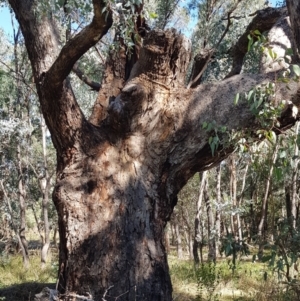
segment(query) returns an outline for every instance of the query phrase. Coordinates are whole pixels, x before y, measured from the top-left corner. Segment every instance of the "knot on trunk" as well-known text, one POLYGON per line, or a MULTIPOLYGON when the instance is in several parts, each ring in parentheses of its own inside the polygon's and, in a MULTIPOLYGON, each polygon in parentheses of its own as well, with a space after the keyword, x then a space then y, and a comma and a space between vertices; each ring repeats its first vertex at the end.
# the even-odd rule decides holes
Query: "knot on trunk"
POLYGON ((143 99, 144 99, 146 94, 144 90, 142 85, 138 82, 134 82, 134 80, 126 85, 123 89, 120 95, 116 97, 111 97, 107 112, 109 114, 108 121, 107 121, 114 130, 120 130, 124 133, 129 129, 132 118, 137 112, 137 111, 141 111, 141 107, 143 99))

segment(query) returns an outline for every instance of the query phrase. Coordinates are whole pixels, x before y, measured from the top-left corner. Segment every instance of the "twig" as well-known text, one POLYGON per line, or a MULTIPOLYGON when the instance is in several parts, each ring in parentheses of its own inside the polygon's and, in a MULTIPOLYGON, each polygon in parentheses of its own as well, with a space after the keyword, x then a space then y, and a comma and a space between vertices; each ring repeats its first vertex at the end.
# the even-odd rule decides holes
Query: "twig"
POLYGON ((87 297, 87 296, 78 295, 73 293, 69 293, 64 296, 66 296, 75 298, 81 300, 90 301, 94 301, 94 299, 90 299, 90 296, 87 297))
POLYGON ((86 84, 92 88, 92 90, 97 91, 99 91, 101 87, 101 85, 99 83, 95 82, 88 77, 80 70, 77 62, 76 62, 73 67, 72 70, 78 77, 81 80, 86 84))
POLYGON ((206 62, 203 67, 202 69, 196 77, 188 84, 187 89, 190 89, 192 85, 193 85, 198 81, 205 71, 207 67, 210 60, 224 38, 229 30, 231 24, 231 15, 236 9, 241 0, 238 0, 238 1, 234 7, 227 13, 227 25, 223 33, 218 42, 214 48, 215 49, 210 49, 212 50, 207 58, 206 62))
MULTIPOLYGON (((24 75, 20 72, 17 73, 17 72, 10 67, 4 62, 0 59, 0 63, 4 65, 9 71, 16 74, 17 75, 21 76, 23 84, 24 83, 36 96, 37 94, 37 93, 26 81, 24 75)), ((17 80, 18 78, 12 75, 13 78, 17 80)))
POLYGON ((105 298, 105 297, 110 289, 114 287, 113 286, 112 284, 111 286, 107 288, 103 295, 102 300, 102 301, 106 301, 105 298))

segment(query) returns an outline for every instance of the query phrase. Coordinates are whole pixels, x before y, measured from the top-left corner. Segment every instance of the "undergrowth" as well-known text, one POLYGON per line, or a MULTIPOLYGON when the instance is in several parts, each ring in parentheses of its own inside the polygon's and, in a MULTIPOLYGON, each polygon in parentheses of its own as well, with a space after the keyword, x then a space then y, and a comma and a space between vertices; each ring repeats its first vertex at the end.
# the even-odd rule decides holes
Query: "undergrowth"
MULTIPOLYGON (((169 255, 169 261, 170 273, 174 290, 173 297, 173 301, 281 301, 296 301, 300 299, 294 286, 292 288, 293 283, 288 285, 279 281, 276 274, 267 263, 253 262, 247 257, 236 261, 235 267, 233 270, 231 260, 225 259, 218 260, 216 264, 212 263, 205 263, 195 268, 193 261, 187 260, 179 260, 173 255, 169 255)), ((57 274, 57 255, 51 256, 45 268, 41 270, 40 263, 40 258, 37 254, 30 257, 30 266, 27 270, 23 266, 21 255, 7 256, 2 255, 0 258, 0 301, 23 301, 34 300, 34 294, 39 292, 46 286, 54 288, 57 274)))
POLYGON ((42 269, 39 255, 32 255, 30 258, 30 266, 26 269, 23 265, 22 257, 20 254, 14 255, 6 255, 2 253, 0 256, 0 301, 29 301, 34 300, 34 295, 40 292, 44 287, 55 288, 55 284, 57 276, 57 255, 50 255, 46 266, 42 269))
POLYGON ((40 257, 37 255, 30 257, 30 265, 28 269, 24 268, 22 260, 22 256, 18 255, 12 256, 2 255, 0 258, 0 288, 2 288, 14 284, 20 284, 26 282, 55 282, 57 275, 57 257, 50 257, 47 264, 46 264, 45 268, 41 269, 41 264, 40 257))
POLYGON ((256 262, 252 262, 248 257, 237 261, 234 271, 232 268, 232 261, 225 259, 219 260, 216 264, 212 263, 205 263, 195 268, 193 261, 187 260, 179 260, 174 256, 170 255, 169 260, 170 272, 174 290, 173 297, 173 301, 271 301, 296 301, 300 299, 291 287, 279 281, 276 274, 266 263, 256 262))

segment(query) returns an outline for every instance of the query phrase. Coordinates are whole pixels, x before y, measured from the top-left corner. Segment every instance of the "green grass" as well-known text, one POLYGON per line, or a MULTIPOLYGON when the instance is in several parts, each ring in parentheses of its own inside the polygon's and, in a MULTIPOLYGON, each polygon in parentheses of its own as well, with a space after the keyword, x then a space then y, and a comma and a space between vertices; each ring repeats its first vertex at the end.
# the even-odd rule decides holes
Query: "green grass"
POLYGON ((226 259, 219 260, 216 265, 205 263, 203 267, 195 268, 193 262, 188 260, 179 260, 174 256, 169 256, 169 264, 174 293, 173 294, 174 300, 183 301, 293 301, 300 300, 300 295, 297 297, 295 292, 278 280, 277 275, 273 273, 267 264, 258 262, 254 263, 249 258, 244 258, 238 261, 234 270, 232 268, 231 261, 226 259))
POLYGON ((26 282, 55 282, 57 274, 57 260, 55 255, 53 258, 49 255, 50 258, 44 269, 41 268, 40 256, 36 255, 30 257, 30 265, 28 269, 24 268, 21 255, 15 256, 4 256, 0 257, 0 288, 2 288, 14 284, 18 284, 26 282))
MULTIPOLYGON (((234 272, 230 260, 224 258, 218 261, 216 266, 207 264, 195 269, 193 261, 187 260, 179 260, 173 255, 169 255, 169 261, 170 273, 174 290, 173 297, 173 301, 285 301, 295 301, 300 300, 300 293, 297 297, 295 292, 291 290, 287 290, 287 286, 278 281, 277 275, 273 273, 266 263, 253 262, 248 258, 243 258, 237 262, 234 272)), ((19 254, 12 256, 0 256, 0 301, 27 301, 34 300, 34 295, 39 292, 46 286, 51 288, 55 288, 57 272, 57 254, 50 256, 45 268, 41 269, 40 259, 39 255, 32 255, 30 258, 30 266, 27 270, 23 267, 22 256, 19 254)))
POLYGON ((49 259, 46 265, 42 270, 41 265, 40 258, 37 254, 30 257, 30 265, 28 269, 23 268, 22 256, 18 254, 13 256, 0 256, 0 301, 27 301, 34 300, 34 295, 40 292, 43 288, 47 286, 54 289, 57 275, 57 255, 49 255, 49 259))

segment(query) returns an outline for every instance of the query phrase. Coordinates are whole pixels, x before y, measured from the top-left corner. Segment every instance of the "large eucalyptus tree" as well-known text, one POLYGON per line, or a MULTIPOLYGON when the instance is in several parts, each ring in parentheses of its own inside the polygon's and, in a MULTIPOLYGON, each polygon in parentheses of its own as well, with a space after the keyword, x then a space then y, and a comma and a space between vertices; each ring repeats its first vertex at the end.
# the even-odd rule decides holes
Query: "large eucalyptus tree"
MULTIPOLYGON (((224 81, 200 85, 198 76, 208 64, 196 64, 190 79, 192 84, 186 86, 185 80, 191 56, 190 42, 175 30, 148 30, 141 15, 141 2, 136 0, 133 7, 137 15, 134 19, 136 31, 130 36, 136 47, 130 55, 121 37, 119 50, 108 57, 100 91, 89 119, 85 118, 73 93, 68 76, 78 59, 106 35, 109 29, 117 20, 112 17, 114 11, 128 5, 101 0, 83 1, 91 4, 93 16, 90 24, 65 42, 52 12, 39 7, 44 1, 28 0, 9 0, 23 33, 42 110, 57 153, 57 173, 53 199, 58 213, 60 238, 59 275, 59 289, 67 301, 71 294, 90 295, 96 300, 120 300, 171 301, 172 290, 163 238, 164 228, 177 201, 177 193, 195 172, 207 169, 219 162, 231 152, 232 146, 222 147, 221 140, 213 155, 209 143, 210 134, 203 126, 203 122, 226 126, 228 131, 257 126, 254 116, 245 101, 235 105, 233 100, 236 94, 245 92, 257 85, 274 79, 274 74, 249 75, 241 73, 243 59, 247 51, 247 37, 254 29, 269 30, 279 18, 286 14, 286 10, 269 8, 256 13, 252 22, 233 48, 233 69, 224 81)), ((289 0, 288 5, 297 44, 300 48, 299 25, 300 4, 295 0, 289 0)), ((298 117, 292 103, 279 119, 280 129, 292 125, 298 117)), ((277 96, 292 99, 295 105, 299 105, 298 83, 290 84, 290 90, 277 89, 277 96)), ((235 6, 243 1, 233 1, 226 14, 224 22, 230 27, 235 6)), ((56 1, 64 4, 66 11, 79 1, 56 1)), ((211 60, 213 49, 204 59, 211 60)), ((119 22, 126 20, 119 14, 119 22)))

